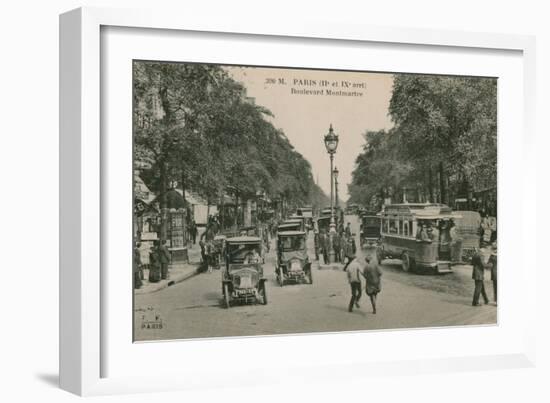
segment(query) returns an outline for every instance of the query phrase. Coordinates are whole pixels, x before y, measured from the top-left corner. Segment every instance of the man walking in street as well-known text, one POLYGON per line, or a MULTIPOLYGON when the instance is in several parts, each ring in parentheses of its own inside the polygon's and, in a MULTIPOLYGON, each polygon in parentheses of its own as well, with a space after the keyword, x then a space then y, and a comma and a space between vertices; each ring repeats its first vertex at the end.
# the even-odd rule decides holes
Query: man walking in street
POLYGON ((362 284, 360 278, 363 274, 361 266, 358 260, 354 256, 347 269, 347 275, 351 290, 351 297, 348 308, 348 312, 353 312, 353 307, 360 308, 359 301, 361 297, 361 292, 362 284))
POLYGON ((473 297, 472 306, 481 306, 479 301, 480 293, 483 298, 486 305, 489 301, 485 290, 484 283, 484 275, 485 265, 483 261, 483 257, 480 251, 476 247, 471 263, 473 267, 472 272, 472 278, 475 283, 474 295, 473 297))
POLYGON ((382 273, 379 266, 376 256, 367 255, 365 258, 366 266, 364 270, 364 276, 366 280, 366 288, 365 290, 370 299, 373 310, 373 314, 376 314, 376 301, 378 293, 381 291, 381 279, 382 273))
POLYGON ((167 279, 168 277, 168 265, 170 261, 170 253, 166 245, 166 240, 162 240, 161 245, 159 249, 159 256, 161 268, 161 278, 163 279, 167 279))

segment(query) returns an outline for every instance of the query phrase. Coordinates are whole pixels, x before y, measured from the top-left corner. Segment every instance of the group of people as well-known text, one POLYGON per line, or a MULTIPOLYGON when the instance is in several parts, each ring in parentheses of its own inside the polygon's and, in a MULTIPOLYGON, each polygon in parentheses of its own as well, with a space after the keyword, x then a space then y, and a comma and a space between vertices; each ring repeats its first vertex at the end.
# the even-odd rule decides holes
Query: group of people
MULTIPOLYGON (((148 282, 156 282, 169 277, 169 266, 171 255, 166 240, 155 240, 152 248, 149 253, 149 271, 148 282)), ((139 241, 134 244, 133 257, 134 288, 138 289, 141 288, 144 277, 144 273, 140 250, 141 244, 139 241)))
POLYGON ((441 231, 435 223, 433 223, 429 220, 419 220, 419 224, 416 235, 416 240, 424 242, 433 242, 450 243, 454 240, 458 239, 457 231, 456 230, 456 226, 453 220, 445 221, 441 221, 441 231))
POLYGON ((328 231, 322 229, 319 234, 320 247, 322 252, 323 259, 325 264, 329 264, 329 251, 333 248, 335 255, 335 262, 349 264, 354 257, 357 251, 355 236, 351 229, 351 224, 348 222, 345 228, 341 225, 336 233, 332 234, 328 231))
POLYGON ((369 296, 372 307, 373 314, 376 314, 376 302, 378 293, 381 291, 381 280, 382 272, 380 269, 378 261, 375 255, 366 255, 364 258, 364 264, 362 264, 359 258, 355 256, 353 257, 345 269, 347 272, 348 281, 351 289, 351 298, 348 307, 348 311, 352 312, 354 307, 356 308, 360 308, 359 302, 362 295, 362 276, 365 280, 365 293, 369 296))

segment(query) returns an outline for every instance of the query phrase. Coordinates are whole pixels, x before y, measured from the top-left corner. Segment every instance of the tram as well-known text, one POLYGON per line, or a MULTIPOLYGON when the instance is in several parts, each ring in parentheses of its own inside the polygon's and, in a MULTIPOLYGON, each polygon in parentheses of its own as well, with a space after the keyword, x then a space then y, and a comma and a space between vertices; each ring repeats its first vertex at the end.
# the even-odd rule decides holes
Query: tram
POLYGON ((452 264, 460 260, 462 239, 452 239, 452 228, 455 224, 454 220, 462 217, 452 212, 451 208, 443 204, 419 204, 405 203, 386 205, 381 213, 381 241, 378 251, 379 259, 388 258, 401 258, 403 271, 408 271, 418 269, 426 269, 439 273, 447 273, 452 271, 452 264))

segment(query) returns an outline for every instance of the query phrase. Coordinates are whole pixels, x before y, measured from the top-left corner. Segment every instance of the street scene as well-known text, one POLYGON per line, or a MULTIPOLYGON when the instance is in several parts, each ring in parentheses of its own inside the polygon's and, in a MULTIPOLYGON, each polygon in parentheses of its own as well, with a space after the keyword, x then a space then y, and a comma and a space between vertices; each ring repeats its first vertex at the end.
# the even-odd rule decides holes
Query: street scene
POLYGON ((488 78, 316 70, 134 61, 134 249, 133 258, 134 310, 134 341, 141 341, 374 330, 497 324, 497 276, 496 79, 488 78))

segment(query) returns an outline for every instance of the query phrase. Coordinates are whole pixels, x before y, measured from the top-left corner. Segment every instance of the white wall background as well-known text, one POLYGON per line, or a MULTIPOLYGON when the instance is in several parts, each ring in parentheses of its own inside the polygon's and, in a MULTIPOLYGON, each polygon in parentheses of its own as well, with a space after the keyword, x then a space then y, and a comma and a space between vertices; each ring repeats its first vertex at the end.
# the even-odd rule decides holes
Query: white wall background
POLYGON ((348 20, 370 24, 529 34, 537 36, 537 64, 538 78, 537 111, 538 154, 540 170, 537 193, 533 188, 533 199, 539 199, 539 228, 537 237, 533 234, 533 253, 539 253, 539 315, 541 319, 538 351, 539 363, 537 369, 443 375, 371 378, 364 380, 351 379, 347 384, 323 384, 305 388, 295 385, 283 388, 258 388, 254 390, 220 390, 152 395, 101 397, 93 400, 123 402, 129 401, 228 402, 248 398, 259 402, 373 400, 381 401, 466 402, 549 401, 550 360, 549 303, 545 294, 548 264, 543 252, 547 236, 543 229, 550 228, 544 203, 548 198, 548 115, 549 106, 550 41, 549 16, 544 1, 444 1, 440 0, 392 1, 292 1, 280 0, 267 2, 223 1, 114 0, 110 2, 58 0, 54 1, 25 0, 4 2, 1 9, 0 111, 0 176, 1 180, 0 207, 4 218, 0 235, 0 382, 0 401, 57 402, 75 401, 76 397, 57 389, 58 325, 58 73, 58 14, 81 5, 120 7, 184 7, 184 12, 225 15, 230 19, 232 13, 244 13, 252 18, 276 19, 282 21, 314 16, 328 20, 348 20))

